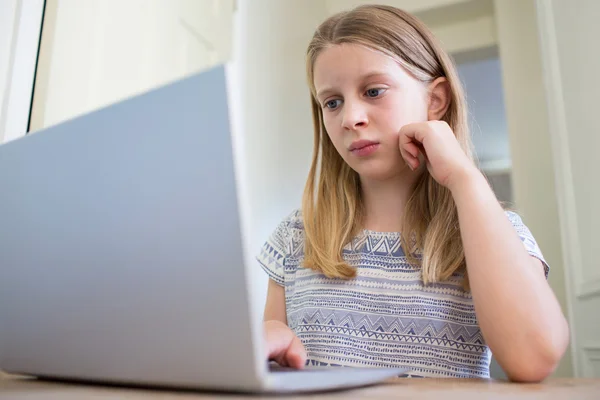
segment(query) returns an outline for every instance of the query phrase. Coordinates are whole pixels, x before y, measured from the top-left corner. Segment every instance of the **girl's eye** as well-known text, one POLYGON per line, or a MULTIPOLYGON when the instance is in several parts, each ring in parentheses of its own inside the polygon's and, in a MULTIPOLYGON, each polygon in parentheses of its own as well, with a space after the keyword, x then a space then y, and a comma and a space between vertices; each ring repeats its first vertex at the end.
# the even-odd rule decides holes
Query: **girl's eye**
POLYGON ((366 94, 367 96, 373 98, 377 97, 384 93, 386 89, 380 88, 374 88, 366 90, 366 94))
POLYGON ((341 101, 342 100, 336 99, 334 100, 326 101, 325 106, 326 107, 332 110, 337 108, 340 105, 341 101))

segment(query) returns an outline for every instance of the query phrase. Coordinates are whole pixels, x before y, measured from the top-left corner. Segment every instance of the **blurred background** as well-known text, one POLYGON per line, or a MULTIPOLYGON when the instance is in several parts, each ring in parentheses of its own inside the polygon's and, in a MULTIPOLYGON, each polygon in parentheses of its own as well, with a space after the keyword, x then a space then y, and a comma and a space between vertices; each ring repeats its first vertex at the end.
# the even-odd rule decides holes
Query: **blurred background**
MULTIPOLYGON (((329 15, 367 2, 394 5, 418 16, 432 29, 455 60, 467 94, 473 136, 478 160, 499 198, 518 211, 535 236, 551 268, 549 281, 570 321, 572 344, 555 375, 600 377, 600 262, 595 256, 600 248, 600 158, 600 129, 593 111, 599 91, 600 56, 596 50, 599 34, 600 2, 593 0, 386 0, 375 1, 325 0, 0 0, 0 144, 224 62, 230 64, 231 100, 235 143, 239 148, 245 186, 241 197, 252 212, 244 220, 247 260, 256 266, 253 277, 263 302, 267 279, 253 257, 280 220, 299 206, 312 151, 312 126, 303 55, 315 27, 329 15)), ((494 363, 493 377, 504 376, 494 363)))

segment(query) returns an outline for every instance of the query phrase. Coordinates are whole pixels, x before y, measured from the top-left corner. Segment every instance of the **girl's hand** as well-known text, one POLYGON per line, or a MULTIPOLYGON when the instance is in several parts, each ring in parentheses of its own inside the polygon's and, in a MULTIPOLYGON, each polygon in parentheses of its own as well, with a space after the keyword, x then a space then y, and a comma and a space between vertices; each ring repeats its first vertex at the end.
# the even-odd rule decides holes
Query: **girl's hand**
POLYGON ((420 123, 407 124, 400 129, 399 136, 399 144, 401 155, 411 169, 416 170, 424 161, 429 172, 438 183, 448 188, 460 177, 478 170, 462 149, 449 125, 443 121, 429 121, 420 123))
POLYGON ((264 321, 264 328, 268 358, 270 360, 276 361, 280 366, 302 369, 306 363, 307 355, 303 345, 299 339, 287 325, 278 320, 264 321))

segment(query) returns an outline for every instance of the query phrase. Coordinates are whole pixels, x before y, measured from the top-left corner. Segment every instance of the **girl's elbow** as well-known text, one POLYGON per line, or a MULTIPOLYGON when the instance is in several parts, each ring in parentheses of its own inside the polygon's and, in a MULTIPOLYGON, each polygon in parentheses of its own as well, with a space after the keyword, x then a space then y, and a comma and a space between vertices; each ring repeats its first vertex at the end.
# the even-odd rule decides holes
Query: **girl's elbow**
POLYGON ((506 370, 506 373, 509 379, 514 382, 527 383, 537 383, 542 381, 549 377, 556 368, 559 362, 534 362, 528 361, 519 366, 506 370))
POLYGON ((569 343, 569 336, 568 327, 565 321, 564 328, 559 330, 561 332, 554 335, 549 335, 544 339, 540 340, 527 351, 520 352, 521 357, 517 357, 512 366, 505 371, 509 379, 513 381, 533 383, 542 381, 548 377, 555 371, 563 356, 569 343))

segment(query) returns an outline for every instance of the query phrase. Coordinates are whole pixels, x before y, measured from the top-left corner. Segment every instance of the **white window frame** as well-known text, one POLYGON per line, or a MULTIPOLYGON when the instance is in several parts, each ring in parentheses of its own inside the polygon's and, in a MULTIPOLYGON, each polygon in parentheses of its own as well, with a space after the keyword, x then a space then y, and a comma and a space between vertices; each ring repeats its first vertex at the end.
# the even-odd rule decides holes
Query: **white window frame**
POLYGON ((45 4, 45 0, 17 0, 15 12, 12 39, 9 47, 7 76, 1 78, 6 80, 5 92, 0 94, 4 97, 2 110, 0 110, 0 143, 16 139, 27 134, 29 125, 35 80, 36 68, 39 50, 45 4))

